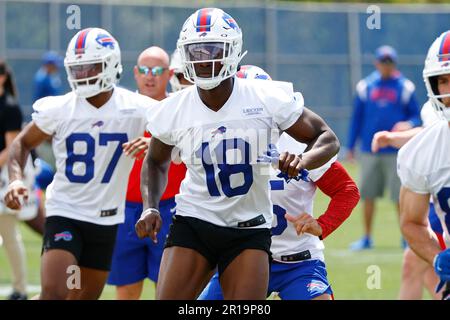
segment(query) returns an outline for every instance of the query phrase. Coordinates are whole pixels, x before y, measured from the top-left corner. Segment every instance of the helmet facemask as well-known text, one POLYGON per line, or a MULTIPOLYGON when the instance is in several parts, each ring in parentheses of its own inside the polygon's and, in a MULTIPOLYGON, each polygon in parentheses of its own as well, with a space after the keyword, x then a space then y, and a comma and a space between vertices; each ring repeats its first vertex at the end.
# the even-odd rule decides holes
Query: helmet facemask
POLYGON ((424 70, 424 79, 427 91, 427 94, 435 111, 436 111, 439 117, 450 121, 450 107, 448 107, 444 104, 442 99, 450 97, 450 93, 442 94, 439 93, 438 84, 438 80, 439 76, 443 75, 450 74, 450 69, 447 67, 450 66, 450 54, 441 55, 437 55, 439 66, 433 70, 424 70))
POLYGON ((210 90, 218 86, 224 80, 234 75, 237 71, 238 64, 242 58, 240 55, 240 47, 236 50, 237 41, 235 40, 233 44, 231 41, 226 41, 196 42, 181 44, 179 48, 185 67, 185 78, 189 81, 196 84, 202 89, 206 90, 210 90))
POLYGON ((65 65, 69 83, 72 89, 76 94, 77 96, 87 98, 94 96, 102 92, 108 91, 112 89, 114 84, 120 78, 121 70, 122 72, 121 66, 117 66, 117 62, 113 61, 111 54, 99 60, 91 61, 84 61, 81 63, 66 63, 65 65), (119 69, 114 78, 113 71, 119 69), (94 69, 98 69, 98 73, 94 73, 94 69))

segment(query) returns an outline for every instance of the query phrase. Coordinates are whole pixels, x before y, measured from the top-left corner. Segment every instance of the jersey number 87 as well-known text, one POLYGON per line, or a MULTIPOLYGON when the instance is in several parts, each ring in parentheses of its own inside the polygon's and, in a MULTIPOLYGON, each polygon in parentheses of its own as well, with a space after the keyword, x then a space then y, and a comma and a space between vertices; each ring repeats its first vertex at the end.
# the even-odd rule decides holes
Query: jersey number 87
MULTIPOLYGON (((73 133, 67 137, 66 142, 67 156, 65 170, 66 176, 70 182, 79 183, 87 183, 93 179, 94 173, 95 139, 89 133, 73 133), (74 153, 74 146, 76 142, 82 142, 86 144, 86 152, 83 154, 78 154, 74 153), (74 174, 73 169, 75 162, 85 163, 85 170, 84 174, 74 174)), ((122 153, 122 144, 128 141, 127 133, 99 133, 99 146, 106 146, 109 142, 113 142, 117 141, 118 143, 117 147, 114 153, 102 179, 100 183, 109 183, 113 173, 122 153)))

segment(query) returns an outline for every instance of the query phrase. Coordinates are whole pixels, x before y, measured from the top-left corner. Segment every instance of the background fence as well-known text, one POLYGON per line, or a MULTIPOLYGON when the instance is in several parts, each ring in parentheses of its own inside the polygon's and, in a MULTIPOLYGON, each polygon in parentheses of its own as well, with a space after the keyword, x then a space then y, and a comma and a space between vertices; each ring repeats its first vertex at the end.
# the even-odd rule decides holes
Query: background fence
MULTIPOLYGON (((434 39, 442 32, 450 28, 450 5, 380 5, 380 28, 371 29, 366 25, 373 12, 369 4, 320 4, 288 3, 269 1, 163 1, 102 1, 30 1, 0 0, 0 57, 7 59, 15 74, 20 96, 20 103, 28 119, 31 112, 33 75, 39 67, 42 54, 49 49, 55 50, 63 55, 69 40, 79 30, 67 28, 67 21, 73 12, 68 8, 74 4, 79 7, 81 28, 96 26, 109 30, 119 42, 122 50, 124 72, 121 85, 131 89, 135 88, 132 70, 138 55, 144 48, 153 45, 161 46, 170 53, 174 50, 179 31, 186 18, 199 7, 212 6, 223 8, 236 19, 244 34, 244 48, 250 52, 243 60, 243 64, 256 64, 266 69, 274 79, 292 81, 296 89, 304 94, 306 104, 325 118, 345 145, 355 83, 373 70, 373 52, 379 45, 388 44, 396 48, 399 54, 399 69, 416 84, 418 101, 422 103, 426 101, 426 94, 421 74, 427 49, 434 39)), ((64 81, 67 91, 69 85, 64 81)), ((61 75, 65 79, 65 70, 61 75)))

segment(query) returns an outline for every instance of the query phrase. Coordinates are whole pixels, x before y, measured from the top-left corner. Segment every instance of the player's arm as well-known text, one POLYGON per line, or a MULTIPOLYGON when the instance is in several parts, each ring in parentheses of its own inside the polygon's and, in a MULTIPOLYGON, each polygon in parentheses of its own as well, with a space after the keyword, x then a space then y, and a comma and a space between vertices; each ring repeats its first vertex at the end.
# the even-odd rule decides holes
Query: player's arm
POLYGON ((416 127, 409 130, 392 132, 390 131, 380 131, 375 134, 372 140, 371 148, 373 153, 378 152, 380 148, 382 148, 390 146, 396 148, 400 148, 423 129, 422 127, 416 127))
POLYGON ((40 129, 34 122, 31 122, 19 133, 12 143, 9 152, 8 169, 10 184, 7 192, 5 196, 5 202, 8 207, 12 209, 21 209, 20 196, 23 196, 26 200, 28 197, 28 192, 23 182, 23 171, 30 151, 35 148, 43 142, 51 137, 40 129))
POLYGON ((413 251, 418 255, 432 265, 435 257, 441 250, 439 243, 434 234, 428 226, 429 194, 420 194, 412 191, 406 187, 402 186, 400 190, 400 224, 402 233, 413 251))
POLYGON ((170 164, 173 146, 165 144, 156 138, 154 136, 150 141, 150 145, 141 170, 141 188, 144 210, 141 217, 135 226, 137 234, 141 239, 149 235, 156 243, 156 234, 158 233, 161 226, 161 218, 159 214, 159 202, 167 184, 168 176, 167 176, 170 164))
POLYGON ((339 162, 335 162, 331 166, 315 184, 318 186, 321 191, 331 198, 331 199, 326 211, 317 219, 306 213, 301 214, 297 216, 286 214, 286 219, 293 223, 299 235, 305 232, 318 236, 322 239, 324 239, 340 226, 350 215, 352 211, 357 204, 360 198, 359 191, 355 183, 344 168, 339 162))
MULTIPOLYGON (((289 170, 281 170, 289 173, 290 176, 297 176, 299 171, 302 169, 314 169, 319 167, 326 163, 335 155, 339 152, 340 144, 338 139, 335 134, 322 118, 307 108, 305 107, 301 116, 291 127, 286 130, 288 134, 298 141, 307 144, 307 148, 301 157, 301 161, 294 167, 290 166, 289 170)), ((279 158, 282 163, 287 154, 283 153, 279 158)), ((279 169, 283 169, 281 165, 279 169)))

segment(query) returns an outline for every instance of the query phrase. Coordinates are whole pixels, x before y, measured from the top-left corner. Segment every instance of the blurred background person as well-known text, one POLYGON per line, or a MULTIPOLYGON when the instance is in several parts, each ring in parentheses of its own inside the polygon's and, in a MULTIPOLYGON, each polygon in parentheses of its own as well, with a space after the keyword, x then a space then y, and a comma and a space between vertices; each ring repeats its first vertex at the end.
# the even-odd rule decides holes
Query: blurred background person
MULTIPOLYGON (((124 154, 136 156, 136 160, 129 177, 125 211, 125 222, 119 225, 108 283, 116 286, 116 298, 120 300, 136 300, 141 297, 144 281, 146 277, 156 284, 158 279, 159 270, 166 237, 168 233, 172 218, 176 211, 175 195, 179 193, 180 185, 185 176, 186 168, 184 164, 176 164, 172 162, 169 169, 168 184, 159 204, 163 224, 158 236, 158 244, 153 243, 150 238, 139 239, 135 231, 135 225, 142 213, 143 209, 140 187, 140 177, 143 159, 151 135, 145 131, 144 136, 124 145, 124 154)), ((161 48, 153 46, 141 52, 134 68, 134 76, 139 93, 160 101, 166 98, 168 94, 166 90, 170 79, 173 75, 173 69, 169 67, 169 55, 161 48)))
POLYGON ((390 199, 394 202, 398 212, 400 181, 396 173, 396 161, 397 149, 390 147, 382 148, 376 153, 371 153, 371 144, 374 134, 379 131, 403 131, 421 125, 420 110, 415 97, 415 87, 413 83, 402 75, 397 68, 397 54, 394 48, 385 45, 378 48, 375 53, 375 64, 376 70, 357 84, 348 142, 348 160, 354 161, 355 155, 355 145, 360 139, 360 172, 359 187, 363 204, 364 237, 350 245, 351 250, 371 249, 373 247, 372 232, 373 219, 375 210, 375 200, 383 196, 386 185, 390 190, 390 199))
MULTIPOLYGON (((41 66, 34 75, 33 88, 33 103, 42 98, 49 96, 55 96, 63 94, 63 88, 60 71, 63 66, 63 59, 56 51, 47 51, 42 57, 42 62, 41 66)), ((51 176, 53 179, 53 173, 55 169, 55 159, 52 151, 51 140, 40 145, 36 150, 36 156, 40 158, 40 162, 39 165, 42 166, 44 174, 48 176, 49 172, 48 169, 52 169, 51 176)), ((40 186, 44 191, 46 187, 51 181, 51 179, 48 183, 44 183, 40 186)))
POLYGON ((62 66, 62 57, 53 51, 48 51, 43 55, 42 60, 42 65, 37 71, 34 76, 33 99, 34 102, 39 99, 44 97, 51 96, 61 95, 63 92, 62 87, 62 83, 60 75, 60 69, 62 66))
MULTIPOLYGON (((5 193, 8 182, 8 178, 6 165, 8 157, 9 148, 12 142, 21 130, 23 118, 22 113, 18 104, 17 93, 12 73, 5 61, 0 60, 0 148, 1 192, 5 193)), ((3 196, 1 196, 2 202, 0 208, 0 234, 8 261, 11 267, 13 292, 8 297, 9 300, 27 300, 26 284, 27 280, 26 265, 26 258, 24 246, 19 228, 18 219, 15 212, 7 209, 3 202, 3 196)))

